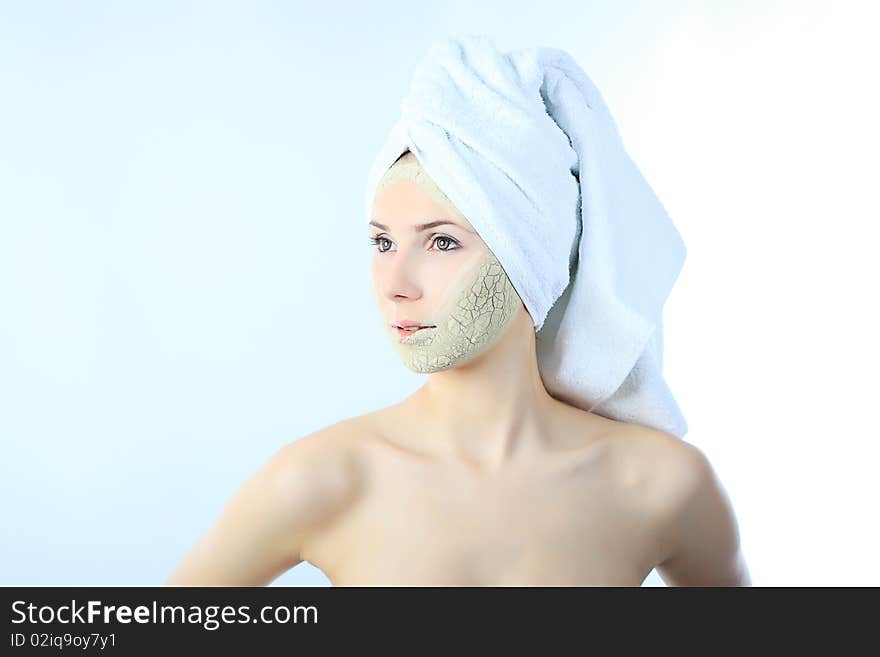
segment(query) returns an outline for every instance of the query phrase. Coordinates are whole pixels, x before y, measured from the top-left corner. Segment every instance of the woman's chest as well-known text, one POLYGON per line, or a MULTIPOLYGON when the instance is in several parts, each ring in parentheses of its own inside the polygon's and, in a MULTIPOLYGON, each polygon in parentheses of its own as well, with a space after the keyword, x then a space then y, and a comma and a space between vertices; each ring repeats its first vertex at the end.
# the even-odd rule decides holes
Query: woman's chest
POLYGON ((323 570, 334 585, 605 585, 638 586, 651 571, 651 533, 637 506, 626 499, 626 492, 600 476, 587 483, 572 475, 488 484, 425 473, 415 477, 386 475, 385 479, 376 480, 357 503, 313 541, 306 559, 323 570))

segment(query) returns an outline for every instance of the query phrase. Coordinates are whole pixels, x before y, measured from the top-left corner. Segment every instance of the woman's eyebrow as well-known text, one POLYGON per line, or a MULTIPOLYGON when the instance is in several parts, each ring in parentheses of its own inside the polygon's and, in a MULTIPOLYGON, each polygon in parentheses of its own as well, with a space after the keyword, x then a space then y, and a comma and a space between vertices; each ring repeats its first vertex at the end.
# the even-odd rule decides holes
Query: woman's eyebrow
MULTIPOLYGON (((452 225, 467 231, 467 229, 454 222, 447 220, 438 220, 422 224, 418 224, 413 227, 414 232, 420 232, 441 225, 452 225)), ((368 224, 384 230, 388 230, 388 226, 382 224, 371 220, 368 224)))

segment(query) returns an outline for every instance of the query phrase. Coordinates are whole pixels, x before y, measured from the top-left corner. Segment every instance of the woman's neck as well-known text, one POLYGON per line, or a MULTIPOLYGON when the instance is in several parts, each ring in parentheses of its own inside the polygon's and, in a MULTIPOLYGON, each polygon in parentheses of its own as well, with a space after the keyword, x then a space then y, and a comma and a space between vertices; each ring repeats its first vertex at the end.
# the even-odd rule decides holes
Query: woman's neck
POLYGON ((544 447, 548 418, 560 403, 549 395, 540 376, 536 358, 534 330, 528 315, 524 313, 493 348, 462 365, 430 374, 427 383, 414 393, 410 400, 418 414, 423 439, 434 441, 438 449, 485 470, 494 470, 544 447))

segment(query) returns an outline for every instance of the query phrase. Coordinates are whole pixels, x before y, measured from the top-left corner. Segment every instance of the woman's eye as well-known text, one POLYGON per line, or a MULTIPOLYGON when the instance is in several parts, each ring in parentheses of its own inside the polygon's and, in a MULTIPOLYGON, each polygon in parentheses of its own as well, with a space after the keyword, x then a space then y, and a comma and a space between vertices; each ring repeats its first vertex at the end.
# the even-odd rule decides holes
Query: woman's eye
MULTIPOLYGON (((375 246, 381 243, 390 242, 389 238, 379 237, 375 237, 371 236, 367 239, 369 239, 370 244, 375 246)), ((387 249, 378 248, 378 252, 383 253, 387 251, 387 249)))
POLYGON ((437 236, 434 240, 434 244, 439 244, 441 243, 449 245, 456 245, 455 248, 439 248, 440 251, 448 251, 457 250, 458 244, 455 240, 449 237, 445 236, 437 236))

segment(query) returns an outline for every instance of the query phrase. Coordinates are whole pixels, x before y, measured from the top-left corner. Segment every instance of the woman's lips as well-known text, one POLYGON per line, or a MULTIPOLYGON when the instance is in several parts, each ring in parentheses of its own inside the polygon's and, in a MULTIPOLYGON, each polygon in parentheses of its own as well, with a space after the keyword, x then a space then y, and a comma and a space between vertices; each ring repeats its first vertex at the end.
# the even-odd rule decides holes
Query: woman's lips
POLYGON ((402 329, 398 327, 394 327, 394 331, 402 338, 404 338, 421 333, 427 330, 430 330, 437 327, 431 326, 426 326, 420 328, 416 330, 412 330, 402 329))

